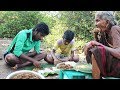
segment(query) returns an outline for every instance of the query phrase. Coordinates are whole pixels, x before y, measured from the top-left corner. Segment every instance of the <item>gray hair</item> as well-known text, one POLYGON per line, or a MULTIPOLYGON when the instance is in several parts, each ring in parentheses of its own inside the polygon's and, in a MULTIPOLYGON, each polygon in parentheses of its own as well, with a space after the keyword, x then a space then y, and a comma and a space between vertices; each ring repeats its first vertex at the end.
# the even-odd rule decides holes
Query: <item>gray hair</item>
POLYGON ((97 16, 101 19, 108 20, 113 26, 116 25, 117 25, 117 21, 115 19, 115 13, 112 11, 97 11, 95 15, 95 19, 97 16))

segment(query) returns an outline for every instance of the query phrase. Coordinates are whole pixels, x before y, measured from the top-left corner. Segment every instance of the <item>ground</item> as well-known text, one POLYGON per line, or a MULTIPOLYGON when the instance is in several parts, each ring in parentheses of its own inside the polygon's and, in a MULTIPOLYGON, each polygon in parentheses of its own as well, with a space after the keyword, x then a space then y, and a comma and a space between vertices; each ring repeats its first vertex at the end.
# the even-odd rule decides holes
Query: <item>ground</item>
MULTIPOLYGON (((7 75, 13 72, 15 70, 10 69, 10 67, 6 65, 6 64, 3 59, 1 60, 0 61, 0 79, 5 79, 7 75)), ((3 57, 3 54, 10 43, 11 41, 11 39, 0 39, 0 57, 4 58, 3 57)))

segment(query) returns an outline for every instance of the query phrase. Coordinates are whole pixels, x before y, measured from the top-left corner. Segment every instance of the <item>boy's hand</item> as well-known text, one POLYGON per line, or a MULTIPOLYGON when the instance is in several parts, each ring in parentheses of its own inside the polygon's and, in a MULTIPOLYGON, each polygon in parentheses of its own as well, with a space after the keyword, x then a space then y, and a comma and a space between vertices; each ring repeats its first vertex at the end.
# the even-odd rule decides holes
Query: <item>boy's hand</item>
POLYGON ((57 64, 62 62, 62 61, 55 59, 54 58, 54 63, 55 67, 57 64))
POLYGON ((40 63, 38 61, 34 61, 33 64, 35 67, 39 68, 40 67, 40 63))

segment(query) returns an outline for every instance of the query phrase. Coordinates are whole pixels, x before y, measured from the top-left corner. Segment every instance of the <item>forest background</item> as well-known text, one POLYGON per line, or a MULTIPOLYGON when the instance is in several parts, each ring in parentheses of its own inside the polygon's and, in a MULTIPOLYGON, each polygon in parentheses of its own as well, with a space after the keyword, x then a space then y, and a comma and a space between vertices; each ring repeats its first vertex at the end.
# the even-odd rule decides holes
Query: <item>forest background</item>
MULTIPOLYGON (((44 40, 42 44, 42 48, 49 50, 53 47, 54 43, 60 38, 62 38, 62 36, 65 30, 72 30, 75 34, 75 46, 78 50, 81 53, 83 46, 89 41, 93 39, 93 36, 91 32, 95 27, 94 22, 95 15, 94 15, 96 11, 0 11, 0 38, 5 39, 13 39, 18 32, 25 29, 30 29, 34 27, 37 24, 41 22, 45 22, 49 27, 51 32, 48 36, 44 38, 44 40)), ((119 25, 120 21, 120 11, 114 11, 116 18, 116 19, 118 22, 119 25)))

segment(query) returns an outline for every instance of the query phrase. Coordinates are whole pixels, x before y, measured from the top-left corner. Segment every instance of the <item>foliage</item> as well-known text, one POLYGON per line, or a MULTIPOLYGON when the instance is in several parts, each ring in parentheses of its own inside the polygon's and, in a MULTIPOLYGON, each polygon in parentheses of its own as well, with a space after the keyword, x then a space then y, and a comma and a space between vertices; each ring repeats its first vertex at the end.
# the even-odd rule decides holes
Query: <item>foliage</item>
MULTIPOLYGON (((94 15, 95 11, 0 11, 0 37, 3 38, 13 38, 20 30, 33 28, 34 26, 40 22, 44 22, 47 23, 50 29, 51 33, 47 36, 45 38, 42 44, 42 47, 51 49, 56 41, 61 38, 65 30, 69 29, 73 31, 75 34, 75 47, 81 49, 82 49, 86 42, 87 42, 93 39, 93 37, 91 33, 90 33, 91 31, 94 27, 94 15)), ((116 11, 116 18, 118 22, 119 24, 120 22, 120 12, 118 11, 116 11)))
POLYGON ((118 25, 120 25, 120 11, 116 11, 114 12, 116 17, 115 19, 117 20, 118 25))
POLYGON ((94 20, 94 12, 90 11, 63 11, 62 13, 61 11, 62 17, 61 19, 64 20, 66 19, 66 23, 69 28, 74 31, 78 40, 87 40, 85 39, 90 40, 94 37, 92 37, 90 32, 93 28, 94 26, 94 22, 93 24, 94 20))
POLYGON ((47 36, 46 37, 44 41, 44 42, 47 46, 45 47, 49 48, 52 48, 58 39, 62 38, 62 36, 64 33, 64 31, 68 28, 63 24, 59 24, 61 23, 56 20, 56 25, 54 25, 51 29, 51 33, 47 36), (48 45, 49 45, 49 46, 48 47, 48 45))
POLYGON ((2 21, 3 19, 4 23, 1 23, 0 31, 0 35, 3 39, 5 37, 12 38, 21 30, 26 29, 30 29, 31 28, 38 23, 38 18, 37 17, 38 13, 37 15, 38 12, 23 11, 10 11, 12 12, 7 11, 3 13, 5 14, 2 16, 2 21))

